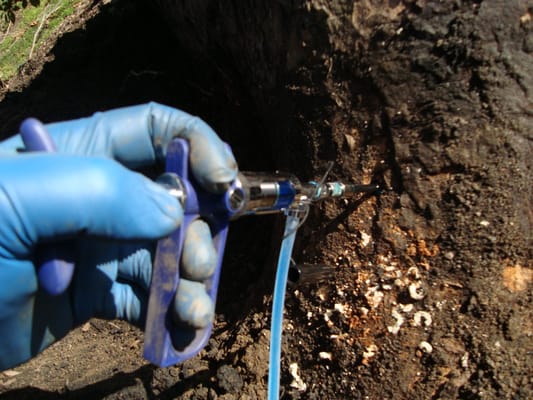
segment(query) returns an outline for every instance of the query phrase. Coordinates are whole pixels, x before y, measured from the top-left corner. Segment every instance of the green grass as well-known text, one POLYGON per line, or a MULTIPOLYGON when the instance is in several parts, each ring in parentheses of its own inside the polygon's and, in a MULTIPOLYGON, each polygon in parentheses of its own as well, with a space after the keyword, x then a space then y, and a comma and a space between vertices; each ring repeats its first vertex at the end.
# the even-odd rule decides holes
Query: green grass
POLYGON ((36 51, 45 40, 59 27, 66 17, 73 13, 77 4, 83 0, 50 0, 48 1, 42 0, 38 6, 30 6, 17 11, 15 21, 10 24, 5 23, 0 26, 0 81, 6 81, 16 74, 18 68, 35 55, 36 51))

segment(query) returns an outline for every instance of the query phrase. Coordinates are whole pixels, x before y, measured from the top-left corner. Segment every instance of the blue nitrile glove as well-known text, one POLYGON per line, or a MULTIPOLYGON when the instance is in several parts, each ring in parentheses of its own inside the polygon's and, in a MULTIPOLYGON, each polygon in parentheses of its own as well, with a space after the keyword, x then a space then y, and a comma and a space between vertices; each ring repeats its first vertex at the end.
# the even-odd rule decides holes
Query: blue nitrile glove
MULTIPOLYGON (((183 212, 178 202, 159 186, 141 175, 124 168, 146 166, 164 159, 166 146, 174 136, 184 137, 190 141, 192 171, 197 180, 209 190, 218 190, 236 178, 236 161, 210 127, 202 121, 178 110, 154 103, 95 114, 89 118, 46 125, 56 145, 57 153, 18 153, 24 147, 18 135, 0 143, 0 371, 29 359, 91 317, 122 318, 140 326, 144 324, 156 239, 166 236, 180 225, 183 212), (76 267, 72 283, 66 293, 52 297, 39 288, 32 256, 37 244, 52 243, 61 239, 73 239, 72 256, 76 267)), ((216 256, 208 226, 201 220, 189 226, 185 242, 182 267, 191 282, 185 281, 183 293, 177 296, 176 313, 187 322, 199 326, 211 321, 215 309, 203 286, 192 281, 202 281, 212 273, 216 265, 216 256), (187 305, 179 298, 200 300, 199 314, 190 314, 187 305)))

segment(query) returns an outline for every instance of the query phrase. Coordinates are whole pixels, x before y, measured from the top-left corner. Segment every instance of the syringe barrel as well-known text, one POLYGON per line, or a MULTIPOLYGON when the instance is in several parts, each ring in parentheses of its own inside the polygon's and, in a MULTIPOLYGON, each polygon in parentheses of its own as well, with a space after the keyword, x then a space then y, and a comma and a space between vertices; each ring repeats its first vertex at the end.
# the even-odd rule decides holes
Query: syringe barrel
POLYGON ((294 175, 282 173, 252 172, 240 172, 235 187, 235 196, 243 196, 243 207, 234 217, 234 218, 246 215, 266 214, 279 212, 289 207, 294 201, 298 193, 301 193, 301 183, 294 175))

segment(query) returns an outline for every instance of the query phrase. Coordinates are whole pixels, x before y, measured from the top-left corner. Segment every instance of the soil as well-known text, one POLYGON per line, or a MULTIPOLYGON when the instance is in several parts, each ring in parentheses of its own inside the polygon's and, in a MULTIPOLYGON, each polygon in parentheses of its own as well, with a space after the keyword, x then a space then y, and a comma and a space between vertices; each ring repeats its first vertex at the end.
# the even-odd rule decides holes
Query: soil
MULTIPOLYGON (((98 110, 155 100, 200 115, 232 146, 242 170, 290 170, 303 180, 320 177, 328 160, 336 161, 330 178, 358 182, 378 182, 386 189, 381 195, 324 203, 313 208, 307 222, 299 231, 294 257, 297 262, 323 264, 330 275, 291 286, 287 293, 281 383, 282 399, 533 399, 532 225, 533 83, 533 5, 525 1, 437 1, 407 0, 232 2, 182 0, 150 2, 138 0, 94 3, 34 62, 3 87, 0 115, 4 137, 16 131, 21 119, 30 115, 49 121, 81 117, 98 110)), ((18 399, 77 398, 250 399, 266 397, 270 303, 276 253, 280 240, 280 218, 254 217, 232 223, 212 338, 200 355, 184 363, 162 370, 142 360, 142 332, 121 321, 91 320, 26 364, 0 374, 0 397, 18 399)))

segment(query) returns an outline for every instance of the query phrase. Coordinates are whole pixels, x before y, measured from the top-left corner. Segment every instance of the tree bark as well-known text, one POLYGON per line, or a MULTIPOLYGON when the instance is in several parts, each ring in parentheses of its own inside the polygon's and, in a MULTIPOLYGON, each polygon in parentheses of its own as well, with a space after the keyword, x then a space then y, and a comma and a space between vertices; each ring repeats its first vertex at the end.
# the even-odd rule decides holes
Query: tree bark
MULTIPOLYGON (((386 288, 381 272, 397 269, 404 278, 410 267, 417 267, 428 293, 421 303, 404 296, 402 284, 385 294, 385 301, 375 308, 354 296, 349 317, 359 321, 345 330, 355 344, 350 353, 345 344, 336 344, 342 371, 329 392, 316 391, 317 396, 389 398, 498 398, 527 397, 527 348, 531 346, 531 266, 532 200, 533 56, 532 8, 526 1, 326 1, 318 0, 267 2, 159 1, 179 40, 202 62, 214 62, 256 108, 270 131, 270 152, 275 155, 275 166, 292 169, 307 178, 317 176, 324 160, 335 160, 334 177, 358 181, 378 181, 391 190, 353 210, 339 204, 315 210, 311 223, 302 232, 299 257, 337 264, 342 260, 344 274, 337 286, 364 294, 370 284, 386 288), (431 312, 433 323, 425 329, 406 327, 395 337, 385 329, 396 319, 390 315, 397 302, 415 303, 415 310, 431 312), (363 351, 371 344, 377 345, 379 356, 366 361, 363 351), (432 343, 432 354, 421 354, 417 347, 422 340, 432 343), (363 306, 372 309, 367 316, 360 310, 363 306), (513 365, 513 374, 504 366, 513 365), (370 235, 371 245, 364 245, 370 235)), ((286 355, 302 361, 304 382, 325 380, 311 355, 286 355)), ((292 339, 308 338, 312 354, 318 353, 322 339, 314 338, 303 328, 292 334, 292 339)), ((292 310, 310 312, 321 306, 311 301, 292 310)), ((347 299, 332 295, 340 303, 347 299)))

